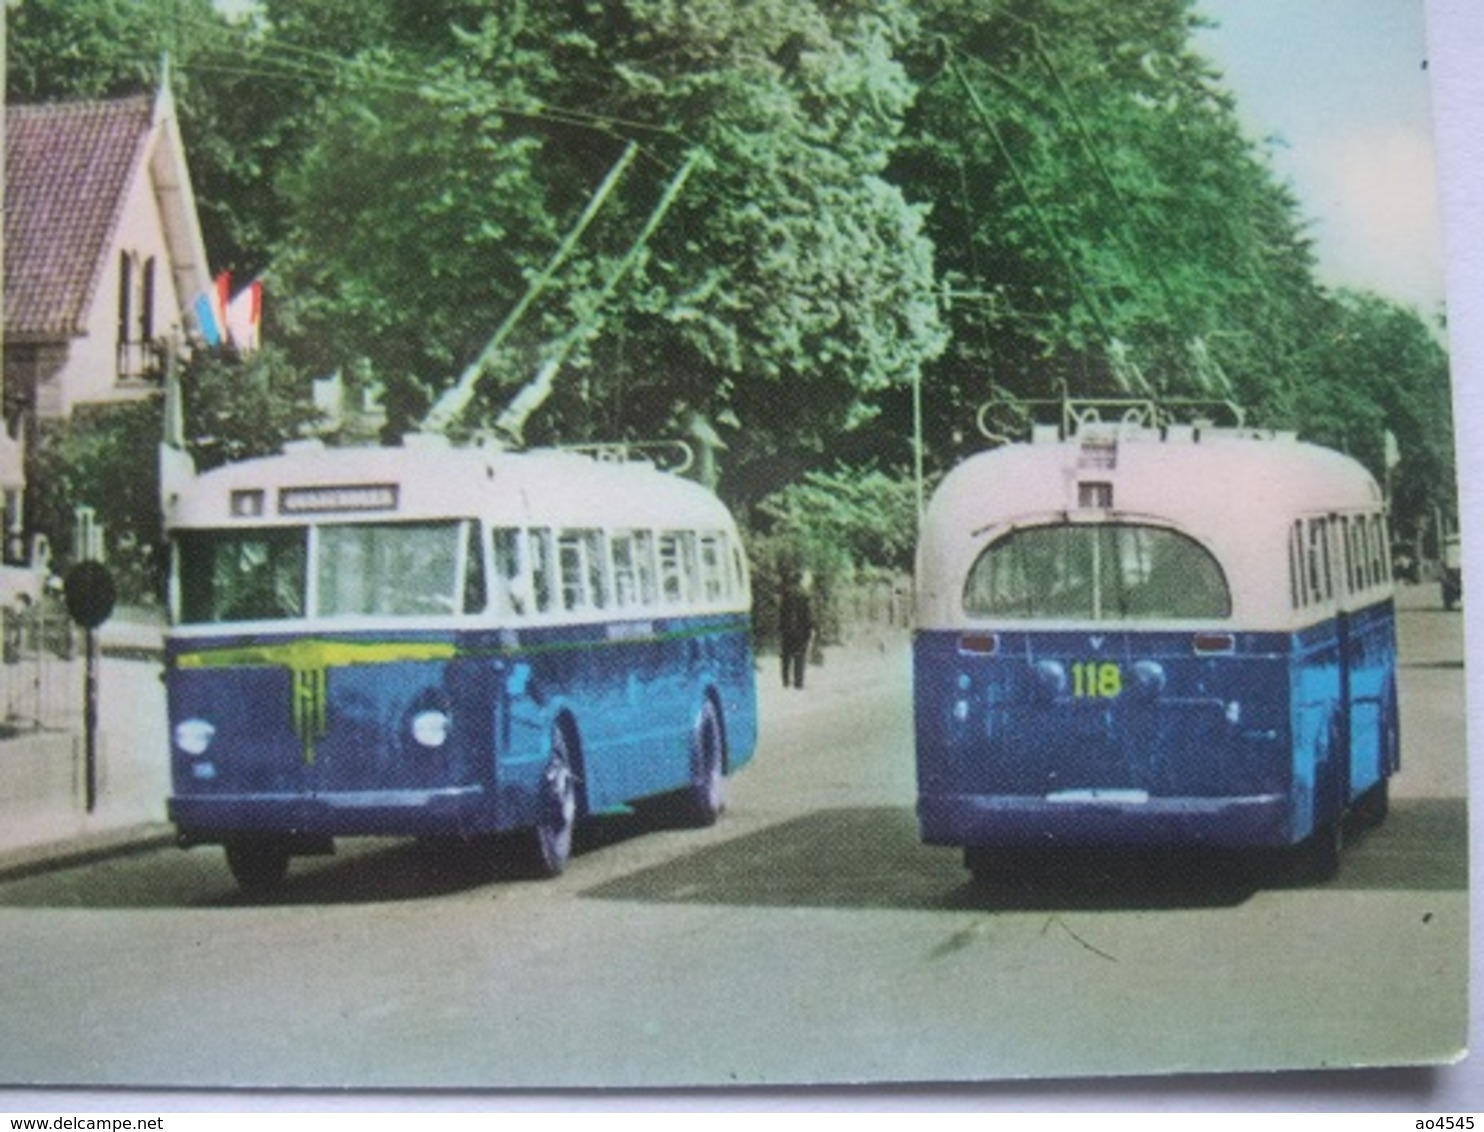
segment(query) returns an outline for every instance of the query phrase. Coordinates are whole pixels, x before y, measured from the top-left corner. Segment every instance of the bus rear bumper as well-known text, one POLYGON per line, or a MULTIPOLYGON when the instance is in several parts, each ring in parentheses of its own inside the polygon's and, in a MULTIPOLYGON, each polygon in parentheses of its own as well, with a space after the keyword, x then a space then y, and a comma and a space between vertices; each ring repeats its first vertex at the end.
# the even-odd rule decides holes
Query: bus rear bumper
POLYGON ((308 797, 300 795, 265 795, 200 797, 178 794, 167 799, 167 812, 182 845, 218 843, 244 836, 428 836, 488 833, 498 828, 496 809, 488 792, 476 786, 435 790, 346 792, 308 797))
POLYGON ((923 842, 936 845, 1001 847, 1192 846, 1219 848, 1279 846, 1293 842, 1290 798, 1281 794, 1211 798, 1199 797, 1146 798, 1124 791, 1084 791, 1058 797, 961 795, 921 795, 917 808, 923 842))

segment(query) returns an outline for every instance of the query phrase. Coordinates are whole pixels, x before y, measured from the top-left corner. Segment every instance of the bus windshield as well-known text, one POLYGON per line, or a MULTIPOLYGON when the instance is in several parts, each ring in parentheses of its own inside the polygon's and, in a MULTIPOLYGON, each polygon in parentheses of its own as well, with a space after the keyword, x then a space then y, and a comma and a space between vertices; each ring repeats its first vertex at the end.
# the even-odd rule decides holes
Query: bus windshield
POLYGON ((1231 597, 1224 574, 1210 553, 1189 537, 1166 528, 1133 523, 1059 523, 1018 529, 992 543, 980 555, 969 572, 964 591, 964 611, 972 616, 1037 619, 1110 621, 1226 618, 1231 613, 1231 597))
POLYGON ((447 615, 482 606, 482 580, 476 540, 469 535, 467 522, 328 525, 318 528, 312 541, 308 527, 221 531, 187 531, 178 535, 178 561, 182 623, 208 623, 324 617, 447 615), (312 609, 308 583, 311 573, 316 583, 312 609))
POLYGON ((182 531, 177 538, 177 566, 180 584, 180 616, 184 623, 207 623, 301 618, 305 614, 306 528, 239 531, 182 531))
POLYGON ((406 616, 459 613, 460 526, 457 522, 328 526, 320 529, 317 559, 317 615, 323 617, 374 615, 406 616))

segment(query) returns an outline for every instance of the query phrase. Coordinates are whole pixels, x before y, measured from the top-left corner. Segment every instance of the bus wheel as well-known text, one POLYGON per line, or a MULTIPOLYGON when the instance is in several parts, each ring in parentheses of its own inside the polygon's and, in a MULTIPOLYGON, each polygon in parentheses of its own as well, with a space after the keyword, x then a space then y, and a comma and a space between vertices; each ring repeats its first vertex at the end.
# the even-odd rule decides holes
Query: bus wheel
POLYGON ((242 840, 228 843, 225 848, 228 867, 240 887, 246 892, 261 893, 277 889, 286 877, 291 855, 285 846, 270 840, 242 840))
POLYGON ((1343 823, 1337 818, 1320 825, 1309 838, 1295 846, 1288 853, 1286 876, 1288 883, 1298 885, 1320 884, 1334 879, 1340 871, 1340 861, 1343 838, 1343 823))
POLYGON ((982 846, 966 846, 963 851, 963 864, 971 875, 972 883, 981 887, 987 887, 1003 875, 1004 863, 1003 855, 982 846))
POLYGON ((1383 778, 1359 797, 1352 806, 1351 813, 1358 828, 1371 828, 1381 825, 1389 814, 1389 779, 1383 778))
POLYGON ((991 888, 1009 885, 1020 885, 1043 874, 1047 869, 1066 859, 1065 855, 1054 850, 1027 847, 985 846, 964 846, 963 853, 963 864, 970 874, 972 885, 977 888, 991 888))
POLYGON ((542 776, 538 819, 532 835, 535 872, 542 877, 556 877, 564 872, 570 858, 578 810, 577 780, 566 730, 559 724, 553 728, 547 764, 542 776))
POLYGON ((685 793, 685 817, 687 824, 698 827, 714 825, 724 808, 724 746, 720 721, 714 706, 708 699, 701 711, 691 741, 691 784, 685 793))

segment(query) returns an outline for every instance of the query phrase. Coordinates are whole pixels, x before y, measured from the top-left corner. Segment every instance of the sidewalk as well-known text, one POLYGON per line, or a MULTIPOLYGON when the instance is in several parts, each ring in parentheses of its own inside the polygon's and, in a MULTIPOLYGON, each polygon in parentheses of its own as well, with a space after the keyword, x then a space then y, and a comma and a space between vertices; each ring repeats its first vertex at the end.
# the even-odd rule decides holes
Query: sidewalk
MULTIPOLYGON (((160 662, 160 628, 123 620, 100 629, 99 724, 96 745, 96 792, 93 812, 86 810, 86 743, 81 723, 85 667, 80 659, 64 665, 66 679, 77 689, 77 712, 66 729, 38 729, 0 738, 0 880, 170 843, 174 832, 166 821, 165 802, 169 789, 168 740, 160 662)), ((886 630, 862 635, 825 650, 823 665, 810 665, 806 680, 810 691, 801 696, 778 686, 778 657, 765 652, 756 659, 762 712, 782 717, 814 700, 854 686, 862 679, 902 669, 907 637, 903 630, 886 630)))
POLYGON ((59 677, 76 690, 76 711, 65 727, 21 731, 0 739, 0 879, 168 842, 173 834, 165 819, 168 770, 163 686, 160 677, 160 631, 158 626, 120 620, 99 630, 99 721, 95 743, 95 805, 90 813, 86 805, 86 744, 82 721, 85 669, 82 659, 57 663, 59 677))

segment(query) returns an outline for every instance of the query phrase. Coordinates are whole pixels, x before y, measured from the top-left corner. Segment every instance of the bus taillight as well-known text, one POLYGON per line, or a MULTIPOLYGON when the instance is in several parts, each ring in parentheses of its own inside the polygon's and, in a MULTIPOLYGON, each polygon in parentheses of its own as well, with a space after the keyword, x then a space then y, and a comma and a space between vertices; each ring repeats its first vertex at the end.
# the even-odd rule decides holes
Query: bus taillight
POLYGON ((1194 652, 1199 655, 1229 654, 1235 652, 1236 642, 1234 634, 1226 633, 1197 633, 1193 639, 1194 652))
POLYGON ((958 649, 960 653, 975 655, 992 655, 997 652, 999 643, 997 634, 970 634, 960 635, 958 649))

